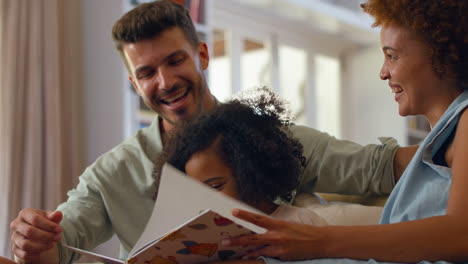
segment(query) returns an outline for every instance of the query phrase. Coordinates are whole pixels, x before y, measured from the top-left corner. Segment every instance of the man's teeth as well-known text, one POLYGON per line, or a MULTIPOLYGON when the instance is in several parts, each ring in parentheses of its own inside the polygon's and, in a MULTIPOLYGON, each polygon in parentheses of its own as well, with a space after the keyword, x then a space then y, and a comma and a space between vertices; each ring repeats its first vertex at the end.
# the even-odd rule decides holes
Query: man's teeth
POLYGON ((183 90, 171 97, 165 98, 164 101, 168 103, 171 103, 176 100, 184 96, 186 92, 185 88, 184 90, 183 90))

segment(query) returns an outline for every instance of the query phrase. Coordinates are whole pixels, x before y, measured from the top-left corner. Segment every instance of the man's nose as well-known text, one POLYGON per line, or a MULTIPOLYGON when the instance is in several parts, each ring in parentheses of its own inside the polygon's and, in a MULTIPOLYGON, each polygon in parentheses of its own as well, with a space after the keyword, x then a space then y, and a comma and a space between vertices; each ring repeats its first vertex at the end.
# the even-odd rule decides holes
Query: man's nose
POLYGON ((159 90, 160 89, 164 89, 168 90, 172 88, 174 86, 176 79, 171 70, 164 67, 163 67, 158 70, 158 72, 157 77, 159 90))

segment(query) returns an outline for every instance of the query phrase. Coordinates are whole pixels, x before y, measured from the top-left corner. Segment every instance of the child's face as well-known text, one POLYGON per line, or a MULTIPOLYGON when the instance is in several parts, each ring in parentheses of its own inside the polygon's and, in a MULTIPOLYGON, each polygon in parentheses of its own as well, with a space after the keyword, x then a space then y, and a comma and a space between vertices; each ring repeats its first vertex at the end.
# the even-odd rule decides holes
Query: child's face
POLYGON ((225 162, 221 159, 216 147, 215 148, 216 143, 204 150, 194 153, 190 158, 185 165, 185 170, 186 174, 195 179, 233 198, 240 199, 234 179, 231 168, 228 167, 225 162))

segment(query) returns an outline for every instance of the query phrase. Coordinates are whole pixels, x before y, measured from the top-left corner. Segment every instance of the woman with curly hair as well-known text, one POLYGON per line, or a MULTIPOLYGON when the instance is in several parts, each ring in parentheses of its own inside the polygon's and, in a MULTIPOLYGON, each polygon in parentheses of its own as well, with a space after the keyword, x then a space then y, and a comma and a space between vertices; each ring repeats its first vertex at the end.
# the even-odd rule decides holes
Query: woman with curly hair
MULTIPOLYGON (((249 244, 268 245, 253 253, 249 257, 268 256, 284 260, 323 259, 307 261, 303 263, 374 263, 378 261, 399 262, 439 261, 468 262, 468 110, 468 64, 468 0, 369 0, 360 6, 375 19, 374 26, 381 26, 381 46, 385 57, 379 78, 387 81, 398 105, 400 116, 424 115, 433 129, 423 142, 389 197, 384 209, 379 225, 367 226, 336 226, 316 227, 276 220, 235 209, 233 215, 268 229, 265 234, 245 236, 225 241, 227 245, 244 245, 249 244)), ((278 263, 277 259, 265 258, 266 263, 278 263)))
POLYGON ((287 111, 282 101, 273 93, 264 87, 256 91, 259 95, 255 97, 234 100, 221 104, 213 111, 188 122, 179 124, 175 127, 175 131, 164 146, 164 151, 157 158, 155 162, 154 175, 157 183, 164 163, 167 162, 186 174, 231 197, 242 201, 276 218, 314 225, 326 225, 325 221, 312 211, 284 204, 279 206, 273 201, 279 197, 287 200, 291 200, 291 192, 297 187, 306 159, 302 156, 303 148, 300 142, 291 136, 287 111))

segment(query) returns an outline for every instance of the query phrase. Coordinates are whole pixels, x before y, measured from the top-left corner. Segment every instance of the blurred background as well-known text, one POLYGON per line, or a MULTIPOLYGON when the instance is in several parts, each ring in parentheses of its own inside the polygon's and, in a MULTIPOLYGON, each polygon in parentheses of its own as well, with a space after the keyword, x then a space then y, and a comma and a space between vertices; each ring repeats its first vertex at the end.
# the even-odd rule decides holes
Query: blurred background
MULTIPOLYGON (((80 173, 99 156, 150 123, 156 116, 143 106, 129 83, 126 70, 114 48, 111 38, 111 26, 121 15, 139 3, 148 1, 121 0, 0 0, 0 129, 0 216, 0 255, 9 256, 9 224, 21 208, 30 207, 52 210, 66 198, 66 191, 75 186, 80 173)), ((238 92, 263 85, 269 86, 289 101, 296 123, 311 126, 339 138, 355 141, 362 144, 376 143, 379 136, 395 137, 401 145, 416 144, 424 137, 428 129, 427 123, 420 117, 403 118, 398 115, 397 106, 386 82, 378 79, 383 56, 380 50, 378 29, 371 28, 372 19, 360 11, 359 0, 181 0, 190 12, 202 39, 208 43, 211 58, 209 69, 206 73, 211 91, 221 102, 238 92)), ((101 247, 97 251, 113 256, 118 256, 115 238, 109 245, 101 247)))

